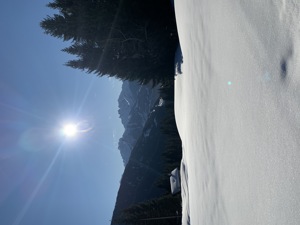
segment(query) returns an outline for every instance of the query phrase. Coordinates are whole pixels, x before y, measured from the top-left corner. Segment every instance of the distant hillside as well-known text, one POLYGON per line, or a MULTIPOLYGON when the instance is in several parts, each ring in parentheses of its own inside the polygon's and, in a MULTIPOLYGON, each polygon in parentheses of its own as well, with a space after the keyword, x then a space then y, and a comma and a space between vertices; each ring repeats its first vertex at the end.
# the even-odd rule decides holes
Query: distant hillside
POLYGON ((122 225, 126 224, 147 225, 157 224, 164 225, 172 225, 180 223, 181 209, 181 195, 172 196, 170 193, 170 179, 168 174, 175 168, 179 168, 182 155, 181 142, 175 121, 174 108, 174 82, 170 82, 162 86, 159 90, 159 97, 151 110, 140 136, 133 149, 121 180, 112 219, 111 225, 122 225), (167 220, 154 221, 145 223, 142 219, 154 217, 167 216, 173 217, 167 220))
POLYGON ((122 90, 118 99, 119 109, 118 111, 123 125, 124 125, 125 130, 122 137, 119 141, 119 148, 123 161, 125 166, 128 162, 131 152, 142 132, 145 124, 149 116, 149 114, 155 102, 158 98, 158 88, 154 87, 150 84, 146 85, 141 85, 136 82, 124 81, 122 86, 122 90))
POLYGON ((165 146, 165 137, 160 128, 160 123, 165 117, 165 107, 157 99, 155 106, 152 110, 143 130, 141 135, 132 151, 131 156, 125 169, 122 178, 113 215, 113 220, 115 219, 120 211, 128 207, 133 204, 161 196, 165 191, 157 187, 155 183, 162 174, 163 168, 162 152, 165 146))

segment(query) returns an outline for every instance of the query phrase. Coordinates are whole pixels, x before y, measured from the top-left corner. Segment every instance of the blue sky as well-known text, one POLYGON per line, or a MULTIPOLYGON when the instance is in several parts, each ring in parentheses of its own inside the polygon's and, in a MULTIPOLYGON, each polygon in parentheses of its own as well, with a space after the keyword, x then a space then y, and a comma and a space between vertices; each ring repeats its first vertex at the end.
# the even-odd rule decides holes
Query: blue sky
POLYGON ((48 1, 40 0, 21 1, 11 0, 0 2, 0 27, 1 31, 0 42, 0 154, 0 212, 1 224, 10 225, 64 225, 68 224, 79 225, 109 224, 113 210, 120 179, 124 168, 117 146, 118 139, 123 132, 123 128, 117 114, 117 99, 120 92, 121 83, 115 79, 101 78, 63 66, 66 61, 73 57, 59 51, 68 45, 61 40, 45 35, 39 26, 39 22, 47 15, 53 15, 52 11, 45 6, 48 1), (60 132, 62 124, 71 120, 87 124, 92 129, 88 132, 82 133, 70 139, 63 137, 60 132))

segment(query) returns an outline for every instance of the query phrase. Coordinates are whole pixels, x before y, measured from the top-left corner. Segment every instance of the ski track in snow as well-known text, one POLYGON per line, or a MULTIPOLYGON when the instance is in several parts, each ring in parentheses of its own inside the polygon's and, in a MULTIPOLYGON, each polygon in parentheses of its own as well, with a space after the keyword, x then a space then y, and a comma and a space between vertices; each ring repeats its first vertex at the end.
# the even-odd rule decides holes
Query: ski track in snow
POLYGON ((175 87, 175 106, 176 120, 183 145, 183 155, 181 171, 182 182, 183 215, 182 220, 183 224, 203 225, 207 224, 240 225, 300 224, 300 41, 300 2, 296 0, 271 0, 267 1, 255 0, 226 1, 218 0, 175 0, 176 16, 183 58, 182 73, 176 76, 175 87))

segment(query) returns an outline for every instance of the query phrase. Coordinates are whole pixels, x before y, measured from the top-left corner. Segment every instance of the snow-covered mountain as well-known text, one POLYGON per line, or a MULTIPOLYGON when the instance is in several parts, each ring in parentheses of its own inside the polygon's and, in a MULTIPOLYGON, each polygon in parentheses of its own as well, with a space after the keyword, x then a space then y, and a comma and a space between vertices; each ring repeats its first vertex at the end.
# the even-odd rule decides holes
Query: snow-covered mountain
POLYGON ((296 0, 187 0, 183 1, 177 0, 175 4, 175 8, 180 41, 183 57, 182 74, 176 77, 175 90, 175 101, 176 119, 183 146, 183 157, 181 170, 182 178, 182 201, 183 211, 182 224, 247 225, 300 224, 300 81, 300 1, 296 0))
POLYGON ((122 90, 118 99, 119 105, 119 113, 122 123, 124 126, 125 130, 122 137, 119 141, 119 149, 123 160, 125 166, 129 159, 132 150, 141 134, 150 112, 155 102, 158 98, 158 88, 156 87, 153 88, 151 84, 147 85, 140 85, 136 82, 124 81, 122 86, 122 90))
POLYGON ((114 221, 119 215, 122 210, 134 204, 155 198, 161 196, 164 192, 164 190, 154 185, 158 178, 162 175, 163 167, 163 162, 162 153, 165 147, 165 137, 160 128, 160 124, 163 119, 165 119, 166 114, 166 110, 161 100, 157 99, 149 115, 139 138, 132 151, 132 153, 123 173, 112 219, 112 224, 119 224, 114 221))

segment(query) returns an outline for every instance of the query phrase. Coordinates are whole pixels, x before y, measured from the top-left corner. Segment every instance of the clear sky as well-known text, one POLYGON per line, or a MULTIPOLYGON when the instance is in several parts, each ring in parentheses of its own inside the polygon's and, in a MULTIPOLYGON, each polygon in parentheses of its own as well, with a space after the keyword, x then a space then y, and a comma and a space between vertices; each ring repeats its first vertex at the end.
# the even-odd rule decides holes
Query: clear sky
POLYGON ((59 51, 68 45, 61 40, 45 35, 39 26, 39 22, 47 15, 54 14, 45 6, 48 0, 35 0, 21 1, 12 0, 0 2, 0 66, 0 211, 1 225, 90 225, 109 224, 114 206, 121 176, 124 168, 117 146, 118 140, 123 131, 121 123, 117 113, 117 99, 120 92, 121 83, 115 79, 102 78, 63 66, 66 61, 73 57, 59 51), (91 129, 87 132, 83 132, 72 138, 66 138, 60 133, 63 123, 73 121, 91 129))

